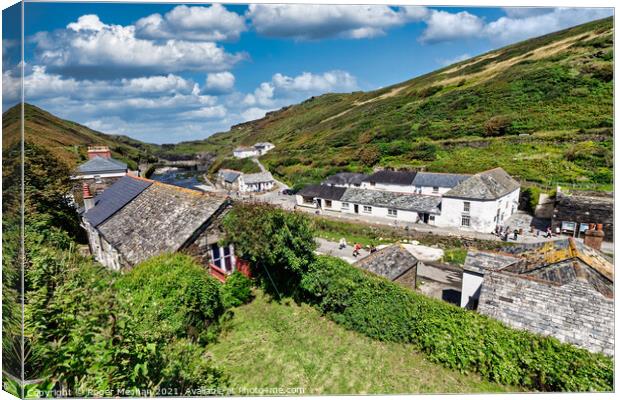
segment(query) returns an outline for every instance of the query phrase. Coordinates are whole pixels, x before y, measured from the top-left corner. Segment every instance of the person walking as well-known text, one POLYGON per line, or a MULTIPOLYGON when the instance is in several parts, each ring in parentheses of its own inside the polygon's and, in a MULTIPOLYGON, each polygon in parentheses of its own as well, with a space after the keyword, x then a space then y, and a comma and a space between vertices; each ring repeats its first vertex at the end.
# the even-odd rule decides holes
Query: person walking
POLYGON ((353 250, 353 257, 357 257, 360 253, 361 248, 362 248, 361 244, 357 243, 356 243, 353 250))
POLYGON ((339 241, 339 250, 341 250, 345 248, 346 248, 347 245, 346 240, 345 238, 341 238, 339 241))

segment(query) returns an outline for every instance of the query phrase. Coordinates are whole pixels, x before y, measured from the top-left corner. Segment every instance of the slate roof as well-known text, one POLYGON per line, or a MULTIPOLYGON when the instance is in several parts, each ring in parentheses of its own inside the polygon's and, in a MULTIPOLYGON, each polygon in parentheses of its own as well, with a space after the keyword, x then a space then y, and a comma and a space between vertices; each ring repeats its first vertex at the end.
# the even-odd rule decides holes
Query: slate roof
POLYGON ((177 251, 201 228, 228 205, 228 200, 224 197, 156 182, 152 184, 97 228, 106 240, 119 251, 129 263, 136 264, 150 257, 166 252, 172 252, 177 251))
POLYGON ((104 158, 99 156, 95 156, 95 157, 89 160, 77 167, 78 172, 82 174, 100 174, 104 173, 125 172, 127 171, 127 164, 112 158, 104 158))
POLYGON ((401 171, 383 170, 374 173, 363 180, 366 182, 371 182, 387 184, 402 185, 411 185, 416 175, 416 171, 401 171))
POLYGON ((513 246, 512 249, 506 246, 505 251, 510 251, 512 254, 502 253, 468 251, 463 269, 483 274, 487 271, 515 274, 521 278, 533 278, 537 280, 557 284, 566 284, 581 275, 600 292, 607 296, 613 296, 614 269, 612 261, 596 250, 572 238, 528 245, 513 246))
POLYGON ((265 172, 256 173, 250 174, 245 174, 243 175, 243 179, 245 184, 252 184, 257 183, 268 182, 273 181, 273 177, 271 173, 267 171, 265 172))
POLYGON ((442 173, 422 172, 418 172, 415 177, 413 181, 413 185, 423 187, 435 187, 452 188, 456 186, 460 183, 469 178, 472 175, 456 174, 442 173))
POLYGON ((94 199, 95 206, 89 210, 83 215, 92 226, 96 227, 114 214, 122 208, 151 185, 154 182, 128 176, 124 176, 110 186, 94 199))
POLYGON ((254 145, 255 148, 262 148, 272 146, 276 147, 272 144, 273 143, 268 142, 259 142, 254 145))
POLYGON ((220 170, 220 175, 224 181, 228 183, 232 183, 236 181, 242 173, 238 171, 225 169, 227 170, 220 170))
POLYGON ((380 250, 356 262, 354 266, 361 268, 394 281, 412 268, 416 266, 418 261, 410 252, 400 245, 393 245, 380 250))
POLYGON ((447 197, 452 197, 479 200, 495 200, 519 188, 520 184, 509 175, 501 168, 497 168, 476 174, 463 181, 442 196, 447 197))
POLYGON ((306 197, 319 198, 329 200, 340 200, 343 195, 347 189, 343 187, 339 187, 324 185, 309 185, 300 190, 297 194, 306 197))
POLYGON ((474 250, 468 250, 466 258, 463 267, 464 270, 483 274, 487 271, 495 271, 501 269, 518 262, 519 258, 512 256, 495 253, 478 251, 474 250))
POLYGON ((441 202, 441 197, 428 195, 416 194, 404 194, 385 191, 371 190, 352 188, 347 188, 340 200, 346 202, 372 206, 382 207, 410 211, 421 212, 433 214, 440 214, 439 206, 441 202))
POLYGON ((369 176, 361 173, 341 172, 333 175, 325 179, 322 183, 329 185, 359 185, 369 176))
POLYGON ((235 147, 234 152, 249 151, 255 151, 257 150, 253 147, 244 146, 240 146, 236 148, 235 147))

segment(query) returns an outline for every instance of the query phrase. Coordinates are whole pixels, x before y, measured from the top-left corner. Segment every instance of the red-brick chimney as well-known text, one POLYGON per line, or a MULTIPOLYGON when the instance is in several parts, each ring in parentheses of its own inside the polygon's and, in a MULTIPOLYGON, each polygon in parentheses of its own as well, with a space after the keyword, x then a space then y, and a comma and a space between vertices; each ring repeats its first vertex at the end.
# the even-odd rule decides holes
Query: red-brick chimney
POLYGON ((87 183, 83 183, 83 188, 82 186, 83 192, 84 208, 86 212, 94 206, 94 199, 90 191, 90 189, 87 183))
POLYGON ((89 146, 88 149, 88 158, 91 159, 98 156, 98 157, 107 158, 107 159, 111 158, 111 152, 108 146, 89 146))
POLYGON ((589 224, 589 229, 585 231, 584 242, 586 245, 599 251, 601 248, 604 236, 603 228, 602 224, 596 224, 596 228, 594 224, 589 224))

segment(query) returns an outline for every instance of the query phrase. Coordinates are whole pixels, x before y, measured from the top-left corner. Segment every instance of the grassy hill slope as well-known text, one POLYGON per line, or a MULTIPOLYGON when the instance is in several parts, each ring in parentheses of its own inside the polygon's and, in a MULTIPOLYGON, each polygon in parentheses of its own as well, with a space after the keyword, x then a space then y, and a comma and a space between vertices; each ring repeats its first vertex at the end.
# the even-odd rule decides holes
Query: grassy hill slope
MULTIPOLYGON (((214 360, 231 377, 230 388, 305 388, 305 395, 332 394, 472 393, 518 391, 519 389, 485 381, 475 374, 464 374, 444 368, 430 362, 410 345, 377 341, 347 330, 324 317, 314 308, 306 304, 298 305, 288 299, 278 303, 257 290, 257 297, 250 303, 234 310, 234 317, 226 323, 223 334, 218 342, 207 347, 214 360)), ((235 393, 235 395, 254 395, 258 393, 235 393)))
POLYGON ((368 93, 326 94, 268 114, 265 118, 235 126, 228 132, 216 134, 202 141, 181 143, 174 148, 178 152, 212 151, 225 158, 235 146, 264 141, 273 142, 277 147, 262 159, 272 172, 290 183, 302 184, 319 180, 325 176, 341 170, 368 171, 374 166, 407 167, 424 167, 432 171, 473 173, 484 169, 500 166, 519 178, 544 185, 562 182, 593 185, 597 188, 609 188, 612 182, 613 68, 613 20, 608 18, 511 45, 398 84, 368 93))
MULTIPOLYGON (((86 152, 88 145, 106 145, 110 147, 115 158, 127 162, 131 169, 135 169, 139 160, 147 158, 156 150, 157 146, 144 143, 126 136, 114 135, 107 135, 93 130, 77 123, 59 118, 33 105, 25 104, 24 116, 25 122, 24 132, 26 142, 35 144, 49 150, 52 154, 72 167, 86 159, 86 152)), ((21 109, 19 104, 4 112, 2 118, 3 138, 3 150, 19 142, 21 125, 20 121, 21 109)))

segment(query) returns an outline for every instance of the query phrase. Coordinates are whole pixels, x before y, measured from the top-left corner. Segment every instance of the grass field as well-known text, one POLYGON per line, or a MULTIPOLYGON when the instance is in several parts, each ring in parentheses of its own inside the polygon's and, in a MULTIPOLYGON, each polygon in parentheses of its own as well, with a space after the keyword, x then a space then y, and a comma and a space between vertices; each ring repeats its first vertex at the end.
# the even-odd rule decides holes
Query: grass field
POLYGON ((257 297, 249 304, 235 309, 235 316, 226 324, 219 342, 209 346, 216 364, 222 366, 231 378, 231 387, 260 388, 274 387, 291 388, 303 387, 306 394, 371 394, 505 392, 519 389, 482 381, 477 375, 464 375, 433 364, 409 345, 379 342, 343 328, 320 315, 317 310, 308 305, 298 305, 289 300, 275 302, 258 290, 257 297))

